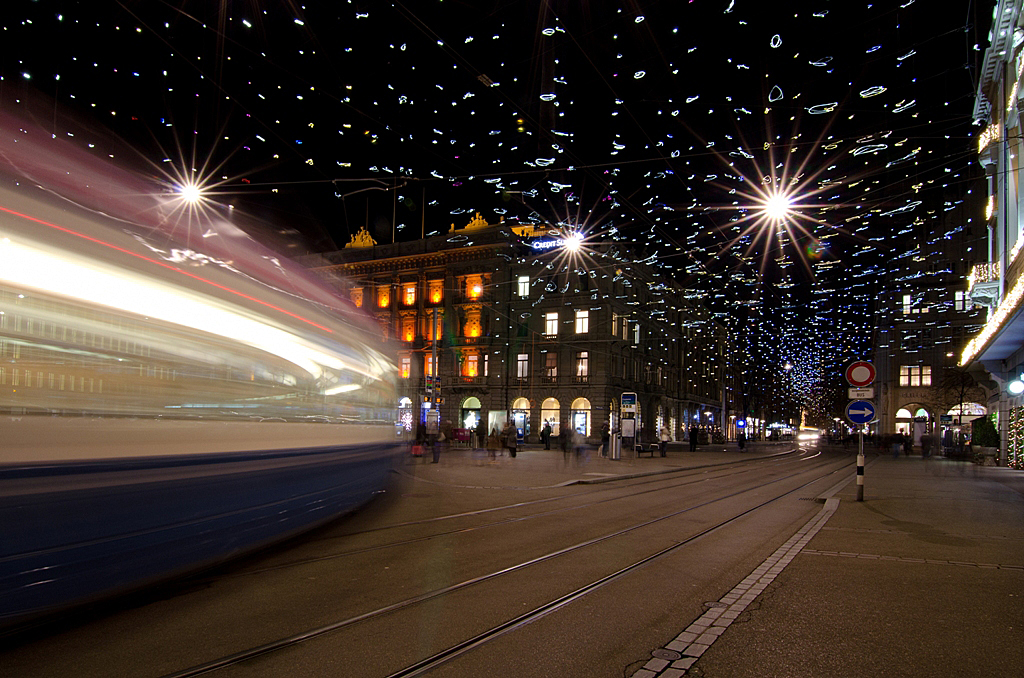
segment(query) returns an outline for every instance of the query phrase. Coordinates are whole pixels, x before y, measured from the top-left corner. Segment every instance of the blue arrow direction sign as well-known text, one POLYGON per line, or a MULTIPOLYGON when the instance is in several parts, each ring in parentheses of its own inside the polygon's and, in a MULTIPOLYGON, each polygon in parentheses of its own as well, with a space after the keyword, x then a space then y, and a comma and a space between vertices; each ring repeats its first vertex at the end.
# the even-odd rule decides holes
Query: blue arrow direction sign
POLYGON ((846 416, 849 421, 854 424, 867 424, 874 420, 875 416, 875 407, 870 401, 858 400, 849 403, 846 410, 846 416))

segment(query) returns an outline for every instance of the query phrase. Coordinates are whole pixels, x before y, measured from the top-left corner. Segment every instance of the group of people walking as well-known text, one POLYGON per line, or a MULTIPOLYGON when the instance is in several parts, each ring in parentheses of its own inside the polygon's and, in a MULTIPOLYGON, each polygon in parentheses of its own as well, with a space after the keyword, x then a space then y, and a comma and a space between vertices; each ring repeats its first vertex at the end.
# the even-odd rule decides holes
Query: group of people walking
MULTIPOLYGON (((546 420, 540 432, 540 440, 546 450, 552 450, 552 442, 561 450, 567 463, 573 456, 578 460, 589 457, 589 449, 586 437, 583 432, 566 424, 546 420), (555 433, 555 424, 560 432, 555 433)), ((475 432, 477 449, 485 447, 491 460, 495 460, 498 455, 507 453, 510 458, 516 458, 520 446, 519 433, 513 421, 508 421, 500 431, 497 426, 492 427, 488 435, 482 420, 475 432)), ((415 437, 411 444, 412 456, 425 456, 429 451, 433 463, 438 463, 441 452, 449 443, 452 435, 449 421, 435 434, 428 434, 425 424, 421 422, 417 427, 415 437)), ((707 432, 693 425, 688 432, 690 452, 696 452, 699 442, 707 442, 707 432)), ((666 426, 662 426, 658 432, 657 444, 661 457, 666 457, 668 444, 672 439, 672 434, 666 426)), ((602 454, 607 454, 610 438, 608 424, 603 424, 600 434, 602 454)), ((744 447, 745 437, 741 433, 736 439, 740 449, 744 447)))

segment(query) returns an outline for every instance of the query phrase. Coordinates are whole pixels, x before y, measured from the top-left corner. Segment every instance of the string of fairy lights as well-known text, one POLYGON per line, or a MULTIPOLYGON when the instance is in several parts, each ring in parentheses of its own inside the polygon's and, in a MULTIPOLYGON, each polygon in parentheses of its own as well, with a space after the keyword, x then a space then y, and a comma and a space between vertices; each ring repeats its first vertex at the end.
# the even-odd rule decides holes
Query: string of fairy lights
POLYGON ((299 231, 327 249, 365 225, 381 240, 407 240, 444 232, 449 224, 480 211, 489 222, 569 224, 588 238, 629 245, 636 262, 649 263, 687 289, 687 303, 701 303, 729 330, 748 393, 785 381, 806 412, 824 419, 838 394, 841 363, 869 355, 880 279, 898 273, 902 264, 931 252, 957 227, 948 216, 971 189, 979 130, 970 127, 974 63, 984 27, 914 1, 834 3, 812 0, 775 5, 731 2, 532 3, 513 1, 485 8, 453 3, 211 3, 210 8, 170 1, 142 4, 113 1, 97 7, 28 3, 0 18, 7 49, 0 63, 0 105, 46 123, 54 136, 143 167, 163 189, 189 192, 191 211, 229 203, 237 221, 299 231), (112 152, 111 135, 130 149, 112 152))

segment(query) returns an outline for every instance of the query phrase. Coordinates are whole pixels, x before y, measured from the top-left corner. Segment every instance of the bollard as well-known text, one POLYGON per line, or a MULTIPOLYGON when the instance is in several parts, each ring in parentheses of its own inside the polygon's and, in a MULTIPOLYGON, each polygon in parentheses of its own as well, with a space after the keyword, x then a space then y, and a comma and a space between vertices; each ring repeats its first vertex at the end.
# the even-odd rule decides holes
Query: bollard
POLYGON ((857 488, 856 501, 863 501, 864 491, 864 468, 865 462, 864 451, 863 430, 859 434, 859 446, 857 458, 857 474, 856 478, 857 488))

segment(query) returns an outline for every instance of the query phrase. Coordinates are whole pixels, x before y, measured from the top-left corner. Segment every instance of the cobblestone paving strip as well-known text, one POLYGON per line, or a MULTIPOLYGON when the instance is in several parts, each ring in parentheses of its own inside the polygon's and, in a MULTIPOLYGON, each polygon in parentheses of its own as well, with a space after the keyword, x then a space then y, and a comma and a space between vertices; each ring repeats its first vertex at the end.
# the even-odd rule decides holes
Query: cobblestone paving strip
POLYGON ((654 650, 650 661, 633 674, 632 678, 675 678, 686 675, 686 671, 692 666, 741 614, 768 586, 820 530, 839 506, 839 499, 827 499, 823 508, 749 575, 669 643, 654 650), (679 656, 671 661, 668 656, 679 656))
POLYGON ((801 528, 759 566, 708 610, 666 645, 653 651, 651 659, 641 668, 632 674, 632 678, 677 678, 685 675, 697 660, 767 586, 771 584, 777 576, 821 529, 838 508, 839 500, 832 498, 827 500, 820 512, 801 528))

